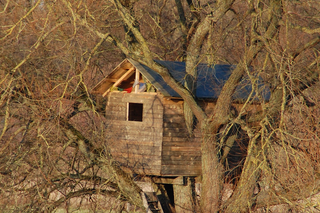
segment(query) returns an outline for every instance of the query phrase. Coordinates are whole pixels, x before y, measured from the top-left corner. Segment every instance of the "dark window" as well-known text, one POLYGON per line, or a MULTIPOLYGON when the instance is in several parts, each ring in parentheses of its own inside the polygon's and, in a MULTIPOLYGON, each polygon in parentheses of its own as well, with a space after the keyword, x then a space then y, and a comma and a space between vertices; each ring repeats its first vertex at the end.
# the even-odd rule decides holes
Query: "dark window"
POLYGON ((141 121, 142 123, 143 113, 143 104, 137 103, 129 103, 128 108, 128 121, 141 121))

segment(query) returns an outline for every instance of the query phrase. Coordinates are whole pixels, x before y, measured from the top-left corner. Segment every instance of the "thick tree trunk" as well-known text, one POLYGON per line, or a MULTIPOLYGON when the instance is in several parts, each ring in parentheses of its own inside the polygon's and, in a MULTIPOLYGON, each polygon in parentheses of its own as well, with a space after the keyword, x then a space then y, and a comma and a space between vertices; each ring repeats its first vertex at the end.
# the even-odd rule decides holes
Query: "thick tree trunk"
MULTIPOLYGON (((228 116, 232 100, 232 96, 237 86, 245 72, 247 66, 251 64, 253 60, 259 52, 264 46, 264 42, 259 42, 255 45, 251 45, 247 53, 243 63, 239 63, 237 67, 233 72, 228 80, 225 84, 219 96, 214 113, 207 126, 202 126, 202 131, 204 134, 202 144, 202 181, 201 208, 203 212, 215 212, 219 211, 221 194, 222 178, 222 174, 223 168, 219 161, 217 154, 217 141, 215 137, 220 126, 227 123, 230 118, 228 116)), ((265 39, 272 39, 275 34, 276 34, 279 20, 281 17, 281 1, 277 0, 273 0, 271 3, 273 10, 270 10, 270 21, 265 34, 265 39)), ((253 170, 251 170, 256 168, 248 158, 247 160, 244 174, 251 175, 253 170)), ((240 194, 234 194, 235 200, 239 196, 242 205, 246 204, 245 198, 251 197, 247 194, 242 200, 240 194)), ((246 186, 246 193, 250 193, 252 195, 253 191, 251 190, 252 184, 246 186)), ((244 181, 248 176, 242 179, 244 181)))
POLYGON ((218 132, 218 126, 216 125, 210 128, 210 124, 203 127, 203 140, 201 145, 202 161, 202 175, 201 198, 201 202, 200 204, 201 208, 201 212, 218 212, 220 207, 221 199, 221 194, 223 182, 222 177, 223 172, 223 168, 220 163, 218 158, 217 151, 217 145, 215 141, 216 139, 214 132, 218 132))
POLYGON ((258 155, 257 148, 255 144, 256 142, 255 140, 251 140, 248 149, 248 153, 240 179, 236 189, 231 199, 227 204, 228 204, 225 211, 226 213, 239 212, 249 212, 252 207, 256 202, 255 200, 254 191, 257 186, 257 182, 260 175, 259 162, 256 156, 258 155))
MULTIPOLYGON (((186 68, 185 85, 186 90, 187 88, 194 97, 196 93, 196 91, 197 67, 199 62, 199 57, 202 46, 208 33, 211 28, 212 23, 208 15, 203 21, 199 24, 197 29, 191 40, 187 50, 186 64, 186 68)), ((184 113, 185 121, 190 137, 193 133, 193 127, 195 118, 193 113, 188 103, 186 101, 184 104, 184 113)))

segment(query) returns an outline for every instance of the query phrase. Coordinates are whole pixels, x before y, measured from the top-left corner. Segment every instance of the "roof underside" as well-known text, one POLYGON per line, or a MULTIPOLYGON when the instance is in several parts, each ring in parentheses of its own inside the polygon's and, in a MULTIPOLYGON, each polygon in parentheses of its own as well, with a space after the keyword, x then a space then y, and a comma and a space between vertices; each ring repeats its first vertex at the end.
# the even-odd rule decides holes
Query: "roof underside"
MULTIPOLYGON (((198 76, 196 80, 196 97, 203 99, 217 99, 225 82, 228 80, 235 66, 231 65, 217 65, 210 67, 205 64, 199 64, 197 68, 198 76)), ((167 85, 161 76, 156 72, 147 66, 130 59, 126 59, 116 68, 92 90, 96 93, 100 93, 100 91, 105 91, 112 86, 114 79, 117 79, 133 66, 161 93, 165 96, 170 97, 180 97, 171 87, 167 85)), ((185 62, 164 61, 154 60, 158 63, 167 68, 174 79, 183 85, 187 76, 185 68, 185 62)), ((245 76, 237 88, 233 98, 239 100, 243 100, 249 97, 252 90, 252 84, 248 76, 245 76)), ((270 97, 270 90, 262 84, 260 79, 258 82, 258 93, 263 100, 268 100, 270 97)))
POLYGON ((132 63, 130 63, 128 59, 125 59, 109 74, 93 88, 92 93, 98 94, 102 94, 105 92, 122 76, 131 68, 133 67, 132 63))

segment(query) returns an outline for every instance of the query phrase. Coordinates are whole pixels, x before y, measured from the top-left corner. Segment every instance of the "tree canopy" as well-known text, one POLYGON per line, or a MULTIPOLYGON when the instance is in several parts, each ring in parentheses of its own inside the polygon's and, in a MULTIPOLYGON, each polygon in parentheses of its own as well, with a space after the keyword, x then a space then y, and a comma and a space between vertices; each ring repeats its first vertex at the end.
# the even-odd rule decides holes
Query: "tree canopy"
POLYGON ((103 108, 90 93, 91 89, 116 65, 127 56, 157 71, 163 78, 184 100, 185 119, 191 136, 194 120, 201 124, 202 140, 202 185, 200 206, 201 212, 245 212, 261 209, 268 210, 271 205, 284 204, 295 210, 314 210, 318 204, 308 204, 319 191, 319 86, 320 3, 316 0, 291 1, 287 0, 228 0, 206 1, 131 0, 85 1, 63 0, 54 1, 2 0, 0 6, 0 171, 1 205, 5 208, 21 211, 54 211, 60 208, 82 208, 85 204, 94 211, 109 208, 122 210, 126 201, 143 210, 139 189, 135 184, 131 175, 124 172, 112 158, 108 150, 104 128, 107 124, 103 114, 103 108), (230 64, 236 67, 222 89, 213 112, 208 114, 199 106, 194 95, 194 81, 197 77, 196 68, 199 63, 214 64, 230 64), (247 139, 247 153, 231 197, 224 202, 222 198, 224 185, 229 181, 226 177, 229 170, 225 160, 236 138, 240 136, 240 129, 247 139), (258 90, 257 81, 262 79, 271 91, 270 101, 265 100, 254 93, 245 100, 241 110, 234 114, 232 97, 243 76, 249 76, 253 91, 258 90), (186 61, 186 83, 182 85, 175 81, 164 67, 153 60, 186 61), (101 199, 110 199, 110 203, 116 201, 115 206, 102 206, 101 199), (251 112, 252 103, 259 104, 259 110, 251 112), (239 131, 232 131, 236 125, 239 131))

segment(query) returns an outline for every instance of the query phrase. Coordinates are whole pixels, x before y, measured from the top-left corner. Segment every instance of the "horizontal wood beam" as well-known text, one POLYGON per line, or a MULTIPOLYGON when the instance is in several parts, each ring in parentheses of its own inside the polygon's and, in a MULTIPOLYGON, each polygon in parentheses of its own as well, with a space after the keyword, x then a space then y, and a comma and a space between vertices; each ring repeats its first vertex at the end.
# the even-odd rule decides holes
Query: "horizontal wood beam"
POLYGON ((118 79, 114 78, 110 79, 112 78, 108 78, 107 80, 106 78, 106 81, 111 82, 117 82, 118 79))
POLYGON ((166 184, 181 185, 185 185, 185 178, 182 176, 180 176, 176 178, 160 177, 152 177, 152 181, 155 183, 160 184, 166 184))

